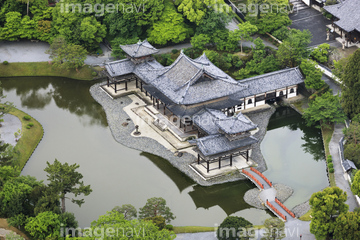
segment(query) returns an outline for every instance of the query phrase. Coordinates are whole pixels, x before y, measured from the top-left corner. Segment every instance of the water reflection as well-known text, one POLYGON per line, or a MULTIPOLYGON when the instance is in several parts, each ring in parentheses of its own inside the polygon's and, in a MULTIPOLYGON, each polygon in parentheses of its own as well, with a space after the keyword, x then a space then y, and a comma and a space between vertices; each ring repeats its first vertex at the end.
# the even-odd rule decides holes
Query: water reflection
POLYGON ((21 103, 21 107, 25 107, 29 109, 36 109, 40 110, 45 108, 53 99, 58 108, 69 110, 70 113, 73 113, 80 117, 91 117, 86 119, 86 123, 83 118, 82 123, 91 125, 96 124, 106 127, 107 123, 104 111, 100 105, 96 103, 89 93, 89 87, 95 83, 92 82, 77 81, 63 78, 33 77, 26 78, 6 79, 2 80, 2 86, 5 91, 16 90, 16 95, 20 97, 21 103), (15 80, 17 84, 13 84, 15 80))
POLYGON ((269 124, 267 130, 270 131, 274 129, 286 127, 292 131, 302 130, 303 135, 301 138, 305 143, 301 145, 304 151, 312 155, 314 160, 318 161, 320 160, 324 160, 325 152, 322 143, 322 138, 321 131, 313 127, 307 127, 305 120, 301 118, 300 114, 293 109, 288 107, 279 107, 269 120, 269 124))

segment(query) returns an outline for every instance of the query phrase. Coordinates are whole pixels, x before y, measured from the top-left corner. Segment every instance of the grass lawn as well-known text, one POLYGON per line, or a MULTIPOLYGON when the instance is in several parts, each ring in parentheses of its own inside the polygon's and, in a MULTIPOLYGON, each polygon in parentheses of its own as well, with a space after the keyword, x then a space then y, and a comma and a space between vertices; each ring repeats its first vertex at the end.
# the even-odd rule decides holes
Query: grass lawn
MULTIPOLYGON (((334 125, 327 125, 323 124, 321 127, 322 135, 325 148, 325 151, 326 159, 329 154, 330 156, 329 148, 329 144, 333 134, 334 129, 334 125)), ((330 185, 331 187, 336 186, 335 178, 334 173, 329 173, 328 171, 329 175, 329 179, 330 185)))
POLYGON ((299 220, 304 221, 311 221, 312 218, 309 216, 312 214, 312 210, 310 209, 307 213, 300 217, 299 220))
POLYGON ((179 233, 189 233, 206 232, 213 232, 215 228, 213 227, 209 227, 191 226, 185 226, 175 227, 174 225, 174 230, 173 230, 176 234, 179 233))
POLYGON ((95 70, 92 70, 90 66, 86 65, 78 69, 78 73, 75 69, 62 69, 56 68, 51 65, 47 62, 23 62, 19 63, 9 63, 8 65, 0 64, 0 77, 22 77, 26 76, 26 77, 49 76, 64 77, 69 78, 80 80, 92 80, 93 78, 92 74, 95 70))
POLYGON ((10 113, 11 114, 19 118, 22 124, 21 135, 21 137, 17 143, 15 149, 19 151, 20 152, 20 156, 18 161, 19 169, 23 169, 23 168, 42 138, 44 133, 44 131, 40 123, 33 118, 31 116, 31 119, 27 121, 23 117, 27 115, 27 114, 15 108, 14 107, 10 113), (30 122, 34 124, 29 130, 27 126, 30 122))

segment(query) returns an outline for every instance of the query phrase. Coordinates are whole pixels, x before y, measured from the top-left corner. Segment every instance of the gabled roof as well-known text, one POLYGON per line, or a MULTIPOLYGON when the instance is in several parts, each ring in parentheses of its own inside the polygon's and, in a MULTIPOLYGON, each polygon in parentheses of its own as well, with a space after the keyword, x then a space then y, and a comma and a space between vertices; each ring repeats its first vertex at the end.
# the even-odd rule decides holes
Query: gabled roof
POLYGON ((346 171, 348 171, 352 169, 357 169, 357 168, 354 163, 355 162, 353 162, 350 160, 347 159, 342 162, 342 163, 345 170, 346 171))
POLYGON ((120 60, 111 62, 105 64, 105 67, 108 73, 111 77, 118 77, 125 76, 129 74, 133 74, 133 73, 143 78, 142 73, 144 73, 151 70, 154 71, 159 70, 164 68, 163 66, 154 59, 139 64, 135 64, 129 59, 124 59, 120 60))
POLYGON ((272 91, 290 86, 299 84, 304 82, 304 78, 300 71, 298 67, 293 68, 288 68, 281 70, 261 75, 245 79, 239 81, 239 83, 248 85, 249 87, 237 93, 235 96, 241 98, 272 91))
POLYGON ((241 113, 236 116, 227 117, 223 112, 218 110, 205 108, 193 116, 194 123, 208 134, 217 134, 221 132, 228 134, 234 134, 249 131, 257 128, 257 126, 248 119, 241 113))
POLYGON ((205 157, 223 153, 226 152, 230 152, 238 149, 244 147, 249 146, 253 144, 258 142, 258 141, 255 137, 251 136, 241 139, 231 141, 222 134, 217 134, 215 135, 211 135, 197 139, 191 140, 189 142, 197 145, 197 148, 202 154, 205 157))
POLYGON ((182 52, 173 64, 165 68, 160 71, 144 73, 148 79, 144 80, 154 86, 175 103, 180 104, 188 105, 200 103, 219 98, 226 97, 244 89, 248 87, 247 86, 236 81, 213 64, 210 61, 205 54, 196 59, 191 59, 182 52))
POLYGON ((358 0, 346 0, 334 5, 326 6, 323 7, 324 9, 339 19, 339 20, 335 22, 335 24, 344 30, 348 32, 350 32, 356 30, 360 32, 360 1, 358 0))
POLYGON ((120 45, 121 49, 127 54, 131 57, 136 58, 147 56, 154 54, 159 52, 159 50, 155 48, 146 40, 142 41, 144 42, 139 41, 138 43, 129 45, 120 45))

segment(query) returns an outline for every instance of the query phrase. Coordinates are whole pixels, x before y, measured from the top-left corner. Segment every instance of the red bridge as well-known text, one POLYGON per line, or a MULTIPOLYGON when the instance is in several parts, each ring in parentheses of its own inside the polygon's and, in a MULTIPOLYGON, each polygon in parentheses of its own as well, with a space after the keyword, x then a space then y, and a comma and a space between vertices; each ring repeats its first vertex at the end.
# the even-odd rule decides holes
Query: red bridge
POLYGON ((268 179, 260 172, 251 166, 250 169, 244 170, 243 168, 240 173, 247 178, 255 184, 261 191, 259 195, 260 198, 267 208, 275 214, 276 216, 285 221, 291 220, 296 218, 294 213, 289 210, 286 206, 277 199, 276 194, 276 190, 273 186, 272 182, 268 179))

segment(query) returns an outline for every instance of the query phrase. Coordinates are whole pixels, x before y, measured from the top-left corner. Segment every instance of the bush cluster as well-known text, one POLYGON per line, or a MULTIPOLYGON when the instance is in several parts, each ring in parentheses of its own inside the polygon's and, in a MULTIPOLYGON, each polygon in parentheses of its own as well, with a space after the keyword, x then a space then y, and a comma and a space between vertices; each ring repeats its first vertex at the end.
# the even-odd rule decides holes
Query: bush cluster
POLYGON ((22 118, 27 121, 31 120, 31 117, 27 115, 26 115, 22 118))

